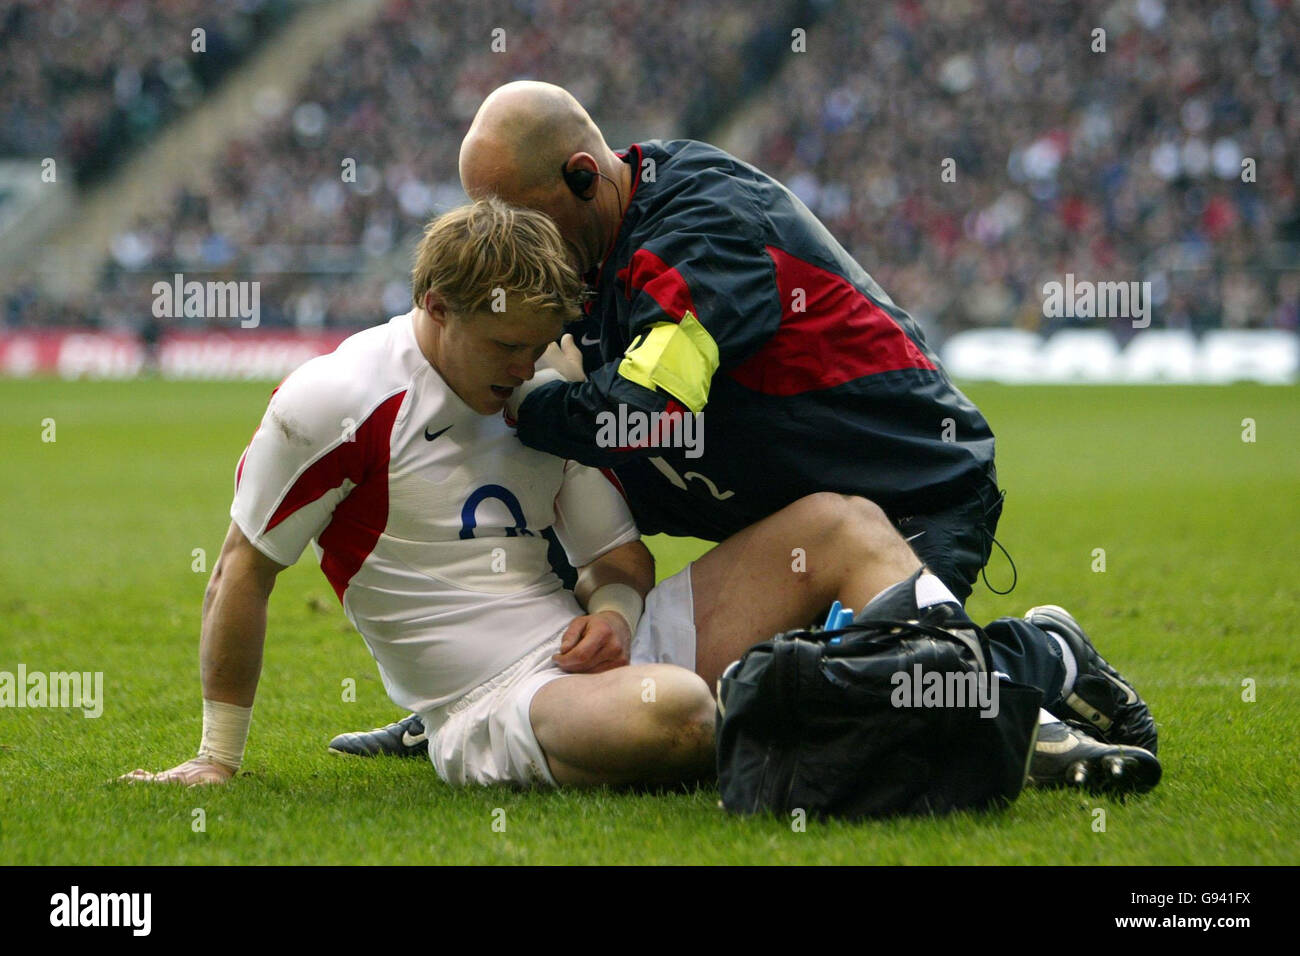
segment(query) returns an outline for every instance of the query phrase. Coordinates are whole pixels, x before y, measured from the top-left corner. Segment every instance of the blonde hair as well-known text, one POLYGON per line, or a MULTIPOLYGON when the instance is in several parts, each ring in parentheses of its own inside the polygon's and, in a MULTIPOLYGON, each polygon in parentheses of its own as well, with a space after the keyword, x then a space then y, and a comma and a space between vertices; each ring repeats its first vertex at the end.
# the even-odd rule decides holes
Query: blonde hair
POLYGON ((568 261, 564 244, 555 223, 544 213, 507 204, 496 197, 488 197, 450 211, 430 221, 416 250, 412 278, 414 304, 423 308, 426 295, 431 290, 444 300, 449 310, 463 315, 487 311, 503 294, 529 306, 557 311, 569 318, 581 309, 583 282, 568 261))

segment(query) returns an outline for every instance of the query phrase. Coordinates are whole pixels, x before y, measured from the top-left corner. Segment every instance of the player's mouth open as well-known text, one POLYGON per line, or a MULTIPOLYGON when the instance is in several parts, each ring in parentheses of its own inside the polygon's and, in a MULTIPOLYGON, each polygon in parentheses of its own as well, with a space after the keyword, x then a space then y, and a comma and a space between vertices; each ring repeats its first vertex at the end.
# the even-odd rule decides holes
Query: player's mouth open
POLYGON ((496 385, 490 385, 491 390, 496 397, 504 399, 509 397, 513 393, 513 388, 509 387, 504 387, 496 385))

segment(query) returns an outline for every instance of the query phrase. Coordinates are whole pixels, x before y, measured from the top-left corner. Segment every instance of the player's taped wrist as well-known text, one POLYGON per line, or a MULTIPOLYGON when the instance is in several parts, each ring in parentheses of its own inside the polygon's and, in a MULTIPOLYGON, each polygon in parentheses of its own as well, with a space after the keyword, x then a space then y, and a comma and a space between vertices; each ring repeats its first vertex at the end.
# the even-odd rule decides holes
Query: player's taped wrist
POLYGON ((251 722, 252 708, 206 699, 203 699, 203 727, 201 743, 198 755, 237 771, 241 763, 251 722))
POLYGON ((587 610, 590 615, 603 611, 615 611, 627 621, 630 631, 635 634, 644 606, 643 598, 637 590, 627 584, 619 583, 608 583, 596 589, 589 597, 587 610))

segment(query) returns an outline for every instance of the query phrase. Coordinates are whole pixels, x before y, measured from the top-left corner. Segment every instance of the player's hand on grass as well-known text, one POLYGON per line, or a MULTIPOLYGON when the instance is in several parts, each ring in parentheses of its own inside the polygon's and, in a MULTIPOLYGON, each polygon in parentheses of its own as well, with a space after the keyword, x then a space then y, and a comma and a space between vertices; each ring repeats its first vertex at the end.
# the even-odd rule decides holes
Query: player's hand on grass
POLYGON ((572 621, 562 637, 560 653, 552 658, 558 667, 570 673, 599 673, 626 665, 630 662, 631 631, 626 620, 616 611, 601 611, 594 614, 581 616, 572 621))
POLYGON ((174 783, 190 786, 224 783, 231 779, 235 774, 234 770, 207 757, 195 757, 173 768, 155 773, 141 769, 137 769, 118 778, 119 782, 137 782, 174 783))
POLYGON ((565 333, 559 343, 552 342, 535 365, 537 369, 551 368, 561 373, 567 381, 577 382, 586 380, 581 352, 572 335, 565 333))

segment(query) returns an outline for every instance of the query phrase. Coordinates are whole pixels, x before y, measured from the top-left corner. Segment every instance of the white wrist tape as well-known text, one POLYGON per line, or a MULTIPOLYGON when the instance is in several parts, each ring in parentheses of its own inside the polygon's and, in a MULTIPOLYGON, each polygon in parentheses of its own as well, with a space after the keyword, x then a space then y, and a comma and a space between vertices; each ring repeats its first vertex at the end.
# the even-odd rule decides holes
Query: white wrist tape
POLYGON ((252 708, 205 699, 203 703, 203 729, 199 755, 236 770, 241 764, 251 721, 252 708))
POLYGON ((613 611, 621 615, 627 622, 631 631, 635 633, 644 605, 641 595, 631 586, 621 583, 609 583, 600 587, 593 592, 588 602, 588 614, 594 614, 600 611, 613 611))

